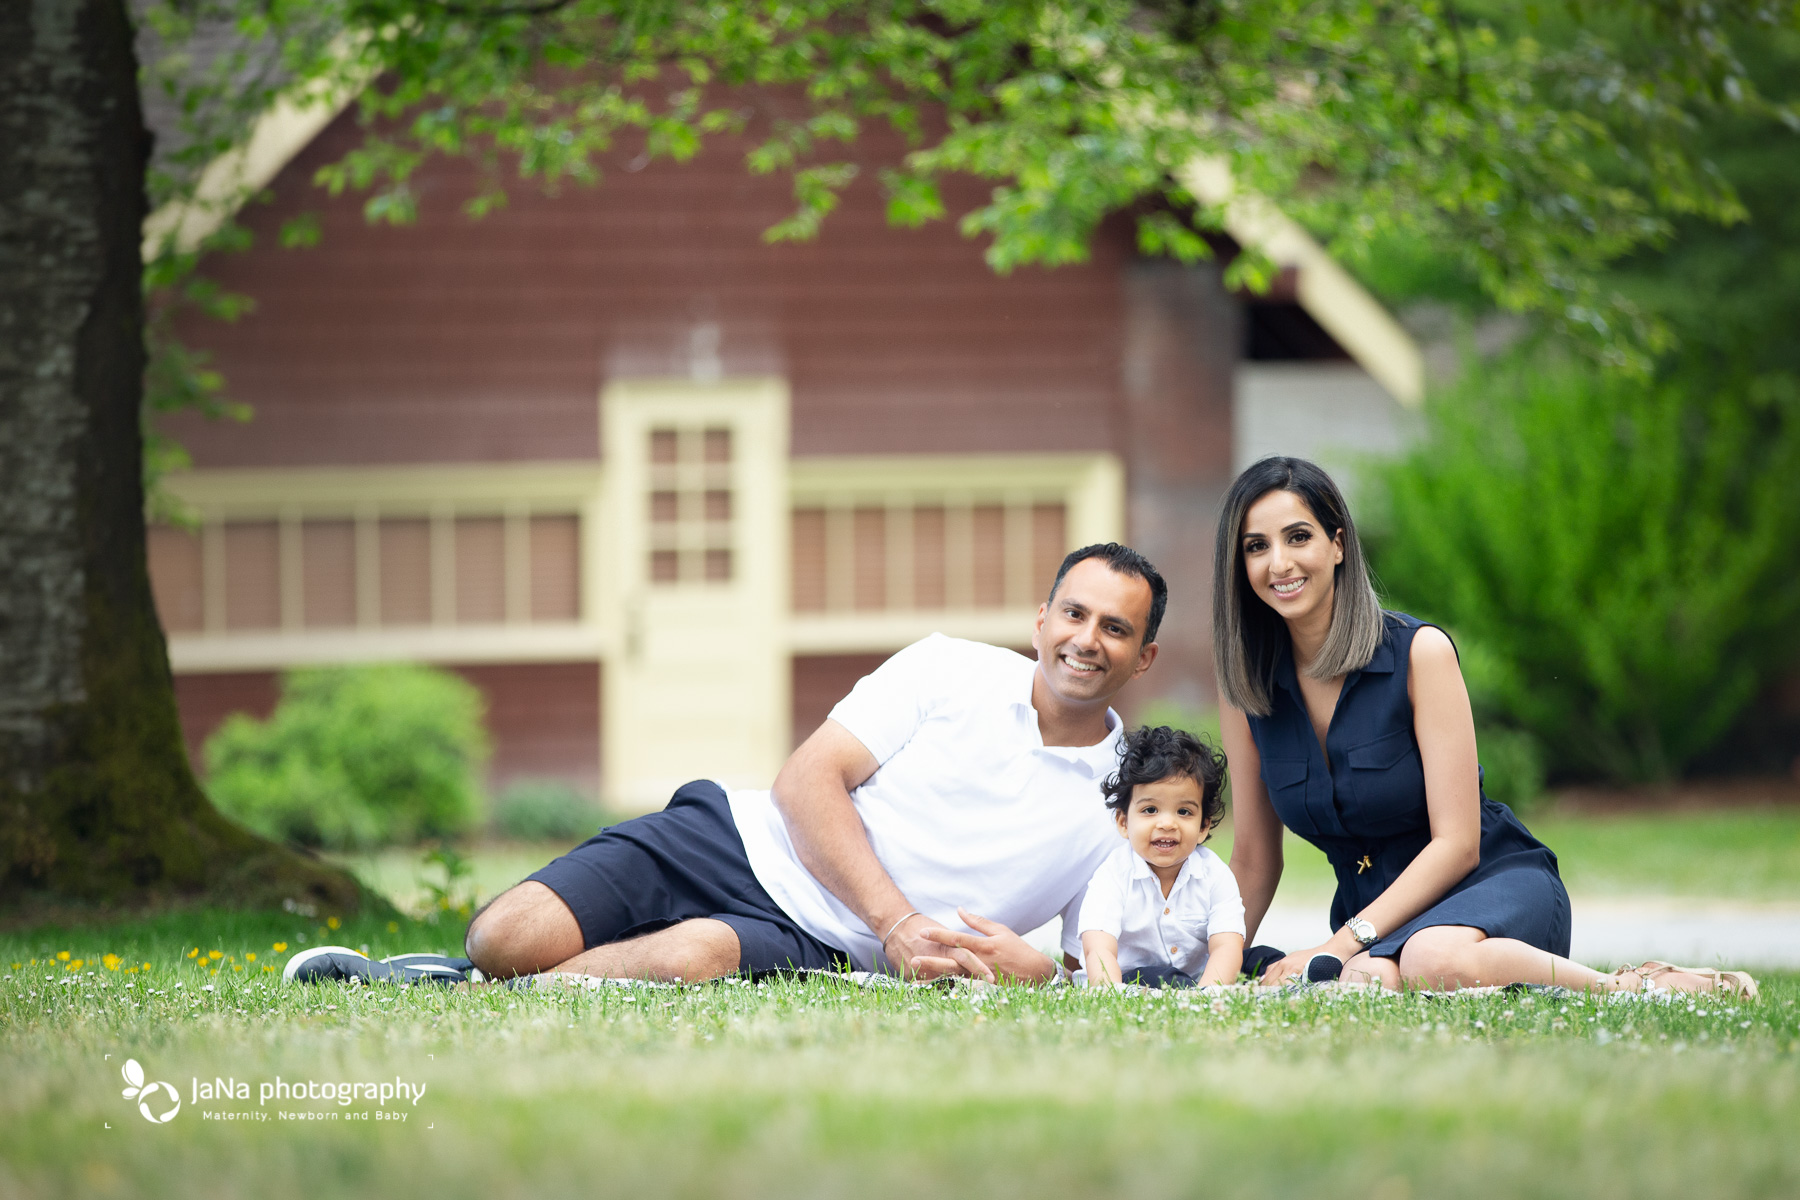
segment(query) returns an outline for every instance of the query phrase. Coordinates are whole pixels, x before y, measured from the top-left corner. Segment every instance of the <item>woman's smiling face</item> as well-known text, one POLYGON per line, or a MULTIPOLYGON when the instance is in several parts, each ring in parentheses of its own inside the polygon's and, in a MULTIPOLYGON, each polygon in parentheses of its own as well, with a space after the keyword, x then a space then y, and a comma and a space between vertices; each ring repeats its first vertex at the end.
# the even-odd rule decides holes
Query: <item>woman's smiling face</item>
POLYGON ((1341 533, 1329 537, 1305 502, 1292 491, 1272 490, 1255 501, 1247 511, 1239 540, 1248 583, 1258 596, 1287 621, 1302 621, 1321 613, 1329 621, 1334 590, 1335 568, 1344 559, 1341 533))

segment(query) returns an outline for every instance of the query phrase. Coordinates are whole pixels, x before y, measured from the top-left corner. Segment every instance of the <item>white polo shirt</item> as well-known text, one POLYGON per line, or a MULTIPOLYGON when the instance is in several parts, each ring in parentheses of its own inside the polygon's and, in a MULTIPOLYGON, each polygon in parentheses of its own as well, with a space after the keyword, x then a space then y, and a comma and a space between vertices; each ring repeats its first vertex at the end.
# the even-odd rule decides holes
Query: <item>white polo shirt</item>
MULTIPOLYGON (((1064 950, 1080 955, 1075 927, 1084 885, 1118 840, 1113 820, 1102 799, 1101 782, 1116 766, 1121 721, 1109 708, 1107 738, 1088 747, 1045 747, 1030 696, 1037 663, 1013 651, 935 634, 899 652, 862 680, 829 714, 863 744, 881 765, 851 796, 878 859, 915 908, 952 929, 968 929, 955 915, 958 905, 1024 933, 1062 915, 1064 950)), ((727 795, 755 877, 790 917, 819 940, 845 950, 861 969, 883 969, 879 937, 804 868, 768 790, 732 790, 727 795)))
POLYGON ((1183 865, 1166 899, 1151 866, 1126 843, 1118 843, 1115 824, 1115 848, 1089 880, 1077 925, 1080 931, 1103 931, 1118 939, 1118 962, 1123 971, 1166 963, 1197 979, 1204 970, 1209 957, 1208 938, 1219 933, 1245 934, 1244 908, 1234 875, 1223 861, 1206 846, 1198 846, 1183 865))

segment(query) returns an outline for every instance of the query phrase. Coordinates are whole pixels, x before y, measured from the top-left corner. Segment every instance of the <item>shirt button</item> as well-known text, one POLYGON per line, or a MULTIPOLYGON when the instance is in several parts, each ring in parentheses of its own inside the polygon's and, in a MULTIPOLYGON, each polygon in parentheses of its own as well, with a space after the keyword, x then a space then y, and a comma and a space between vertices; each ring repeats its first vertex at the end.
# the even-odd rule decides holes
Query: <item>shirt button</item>
POLYGON ((1171 912, 1171 908, 1165 907, 1164 913, 1167 915, 1171 912))

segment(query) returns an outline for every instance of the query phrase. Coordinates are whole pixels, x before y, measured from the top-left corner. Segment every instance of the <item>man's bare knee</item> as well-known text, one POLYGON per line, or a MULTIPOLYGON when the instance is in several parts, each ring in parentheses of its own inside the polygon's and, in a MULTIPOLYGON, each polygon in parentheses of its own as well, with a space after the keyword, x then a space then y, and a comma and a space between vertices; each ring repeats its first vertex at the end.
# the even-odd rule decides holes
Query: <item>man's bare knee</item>
POLYGON ((599 945, 560 964, 559 971, 609 978, 698 981, 735 973, 740 968, 741 948, 737 933, 730 924, 711 918, 693 918, 630 939, 599 945))
POLYGON ((715 978, 736 972, 740 967, 741 945, 736 931, 730 924, 711 918, 697 918, 684 921, 661 932, 660 944, 655 952, 660 959, 657 974, 662 978, 692 981, 715 978))
POLYGON ((501 978, 547 970, 581 953, 585 945, 579 925, 566 903, 552 890, 540 882, 528 880, 503 893, 473 918, 465 938, 465 953, 487 975, 501 978))

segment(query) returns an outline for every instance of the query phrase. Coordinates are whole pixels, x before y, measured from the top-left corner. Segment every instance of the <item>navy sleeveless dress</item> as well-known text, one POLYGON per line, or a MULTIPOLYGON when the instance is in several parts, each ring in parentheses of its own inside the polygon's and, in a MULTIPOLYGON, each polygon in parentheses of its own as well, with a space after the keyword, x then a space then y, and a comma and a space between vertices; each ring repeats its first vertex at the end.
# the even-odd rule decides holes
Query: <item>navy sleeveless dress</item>
MULTIPOLYGON (((1327 734, 1324 755, 1303 701, 1290 647, 1282 651, 1268 717, 1248 717, 1270 803, 1285 826, 1325 852, 1339 883, 1329 916, 1334 930, 1380 896, 1431 839, 1422 762, 1414 732, 1408 680, 1412 639, 1424 623, 1402 613, 1384 613, 1385 637, 1369 665, 1346 676, 1327 734)), ((1533 837, 1511 811, 1481 795, 1480 863, 1433 905, 1394 931, 1382 931, 1370 954, 1397 959, 1406 940, 1422 928, 1451 925, 1479 928, 1491 937, 1515 938, 1560 956, 1568 955, 1571 926, 1570 904, 1552 852, 1533 837)))

